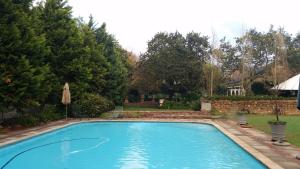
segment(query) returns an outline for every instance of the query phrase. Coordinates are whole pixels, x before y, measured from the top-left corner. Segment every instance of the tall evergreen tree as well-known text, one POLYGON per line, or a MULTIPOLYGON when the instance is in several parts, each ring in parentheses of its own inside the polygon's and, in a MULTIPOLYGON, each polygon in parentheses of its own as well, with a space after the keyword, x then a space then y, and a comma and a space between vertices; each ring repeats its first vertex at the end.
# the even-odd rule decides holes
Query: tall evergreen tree
POLYGON ((106 79, 107 82, 104 89, 103 94, 107 97, 111 99, 117 104, 122 104, 124 99, 126 95, 127 85, 127 76, 128 74, 126 66, 127 57, 127 52, 124 51, 119 45, 113 36, 109 34, 106 30, 106 26, 107 25, 103 24, 100 28, 96 29, 96 37, 97 43, 103 47, 104 53, 103 53, 108 62, 108 69, 109 73, 107 74, 106 79))
POLYGON ((82 37, 79 30, 75 19, 71 15, 72 11, 70 6, 68 6, 66 0, 47 0, 44 4, 40 4, 39 9, 40 9, 39 16, 42 22, 44 32, 47 40, 47 44, 50 48, 51 52, 48 58, 48 61, 50 65, 51 71, 55 74, 56 78, 51 81, 50 85, 53 85, 54 90, 52 93, 52 101, 56 102, 60 100, 59 99, 61 92, 61 87, 65 82, 69 82, 72 93, 73 98, 77 99, 82 93, 87 91, 89 87, 89 82, 92 78, 92 72, 91 68, 87 66, 89 63, 88 57, 88 52, 85 50, 82 37))
POLYGON ((109 64, 107 60, 104 55, 104 51, 103 46, 97 43, 96 38, 96 34, 95 30, 96 28, 96 24, 94 21, 92 16, 90 16, 90 21, 86 24, 82 21, 79 23, 81 32, 82 33, 83 43, 84 49, 87 54, 86 60, 87 58, 89 62, 89 64, 85 65, 91 69, 92 77, 89 84, 89 92, 93 92, 99 94, 99 95, 103 95, 104 89, 107 83, 106 79, 105 79, 108 74, 109 64))
POLYGON ((12 107, 17 108, 18 112, 23 112, 26 108, 43 104, 45 99, 50 91, 51 88, 46 84, 50 75, 48 66, 43 62, 43 58, 49 53, 45 44, 45 37, 37 35, 34 29, 34 19, 31 14, 30 9, 32 1, 23 1, 1 0, 0 4, 0 61, 0 72, 1 76, 0 83, 0 95, 1 105, 5 105, 5 107, 12 107))

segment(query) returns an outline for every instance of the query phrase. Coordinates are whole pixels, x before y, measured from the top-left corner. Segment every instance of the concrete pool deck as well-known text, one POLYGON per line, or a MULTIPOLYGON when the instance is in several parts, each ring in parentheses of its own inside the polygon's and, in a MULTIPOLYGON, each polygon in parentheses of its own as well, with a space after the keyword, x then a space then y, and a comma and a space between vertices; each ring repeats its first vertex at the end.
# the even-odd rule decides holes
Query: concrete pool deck
POLYGON ((160 122, 188 122, 201 123, 212 124, 251 154, 268 167, 272 169, 279 169, 283 168, 290 169, 300 169, 300 160, 295 159, 297 153, 300 153, 300 148, 293 146, 281 147, 273 145, 270 140, 270 136, 262 132, 252 128, 242 128, 232 121, 226 120, 195 119, 150 119, 136 118, 134 119, 118 119, 114 120, 98 119, 80 119, 82 120, 74 119, 62 120, 48 123, 44 125, 32 128, 12 132, 3 134, 0 134, 0 147, 18 142, 19 141, 30 138, 34 136, 67 126, 73 124, 82 122, 105 121, 137 121, 160 122))

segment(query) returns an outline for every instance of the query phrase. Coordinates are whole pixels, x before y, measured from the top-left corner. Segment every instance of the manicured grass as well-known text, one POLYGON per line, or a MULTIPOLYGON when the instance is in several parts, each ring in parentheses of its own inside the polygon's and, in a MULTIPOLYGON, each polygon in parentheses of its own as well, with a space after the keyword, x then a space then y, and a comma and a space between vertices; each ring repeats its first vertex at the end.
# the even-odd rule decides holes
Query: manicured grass
POLYGON ((124 106, 123 109, 123 111, 158 111, 173 110, 179 110, 177 111, 182 110, 189 110, 190 112, 190 109, 173 109, 159 108, 155 106, 147 106, 149 107, 143 106, 124 106))
MULTIPOLYGON (((286 135, 287 140, 292 144, 297 146, 300 147, 300 116, 280 116, 280 120, 285 121, 287 122, 286 135)), ((270 125, 269 127, 268 121, 276 119, 275 115, 249 115, 247 118, 249 124, 255 128, 270 134, 271 132, 270 125)))
POLYGON ((124 106, 123 109, 123 111, 153 111, 162 110, 158 108, 159 107, 151 106, 146 107, 144 106, 124 106))

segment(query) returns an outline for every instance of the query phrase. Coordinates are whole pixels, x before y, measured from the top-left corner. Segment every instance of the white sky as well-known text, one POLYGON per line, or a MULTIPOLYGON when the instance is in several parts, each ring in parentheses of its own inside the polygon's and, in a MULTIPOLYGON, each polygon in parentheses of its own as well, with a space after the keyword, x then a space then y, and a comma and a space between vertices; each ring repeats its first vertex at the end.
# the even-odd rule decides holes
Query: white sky
POLYGON ((108 31, 113 34, 122 46, 127 50, 132 51, 138 54, 146 51, 148 41, 158 32, 171 32, 178 31, 183 34, 193 31, 200 32, 204 35, 211 36, 213 28, 218 38, 227 37, 231 39, 242 34, 242 27, 247 28, 255 27, 260 31, 267 31, 271 23, 276 27, 283 26, 285 30, 294 35, 300 31, 299 12, 300 0, 69 0, 69 5, 73 7, 73 15, 83 17, 86 21, 91 13, 100 26, 103 22, 106 22, 108 31))

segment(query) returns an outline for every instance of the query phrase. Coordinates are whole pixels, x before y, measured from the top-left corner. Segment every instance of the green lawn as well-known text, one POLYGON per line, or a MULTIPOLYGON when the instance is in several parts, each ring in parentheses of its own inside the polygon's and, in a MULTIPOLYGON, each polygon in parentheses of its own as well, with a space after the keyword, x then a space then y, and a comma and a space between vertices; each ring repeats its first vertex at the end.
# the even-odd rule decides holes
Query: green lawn
MULTIPOLYGON (((297 146, 300 147, 300 116, 280 116, 280 120, 285 121, 287 122, 286 135, 287 140, 292 144, 297 146)), ((271 132, 268 122, 270 120, 276 119, 275 115, 249 115, 247 119, 249 124, 255 128, 256 128, 270 134, 271 132)))
POLYGON ((181 110, 183 111, 185 110, 190 111, 190 109, 173 109, 159 108, 155 106, 124 106, 123 109, 123 111, 158 111, 173 110, 179 110, 177 111, 181 110))
POLYGON ((125 111, 153 111, 162 110, 162 109, 157 108, 159 107, 151 106, 153 107, 149 106, 148 107, 142 106, 124 106, 123 109, 125 111))

